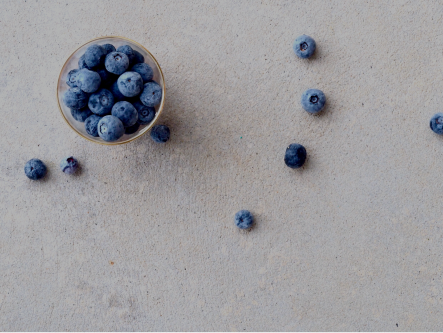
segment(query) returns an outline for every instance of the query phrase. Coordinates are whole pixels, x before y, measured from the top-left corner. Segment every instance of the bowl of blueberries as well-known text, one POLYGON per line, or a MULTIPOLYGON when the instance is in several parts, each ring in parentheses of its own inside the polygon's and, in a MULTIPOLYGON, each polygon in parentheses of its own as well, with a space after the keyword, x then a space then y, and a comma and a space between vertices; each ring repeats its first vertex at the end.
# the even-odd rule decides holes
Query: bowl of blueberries
POLYGON ((163 73, 158 63, 152 54, 140 44, 123 37, 110 36, 97 38, 88 42, 77 49, 66 61, 60 73, 57 86, 57 99, 61 113, 68 124, 76 133, 87 140, 101 144, 112 145, 127 143, 140 137, 152 128, 162 111, 165 100, 165 86, 163 73))

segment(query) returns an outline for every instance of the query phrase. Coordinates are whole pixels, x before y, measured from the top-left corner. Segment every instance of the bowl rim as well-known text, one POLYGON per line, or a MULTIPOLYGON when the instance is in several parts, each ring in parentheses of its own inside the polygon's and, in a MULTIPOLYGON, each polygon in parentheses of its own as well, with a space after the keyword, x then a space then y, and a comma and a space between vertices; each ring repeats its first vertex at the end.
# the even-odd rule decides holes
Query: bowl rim
POLYGON ((70 128, 77 134, 81 137, 91 142, 98 144, 111 146, 125 144, 133 141, 141 137, 148 132, 151 127, 153 126, 163 110, 165 101, 165 94, 166 90, 164 76, 163 72, 158 62, 154 56, 144 46, 137 42, 131 39, 121 36, 102 36, 90 40, 84 43, 72 52, 63 65, 60 71, 56 87, 56 95, 58 107, 61 114, 63 118, 70 128), (60 104, 59 91, 59 87, 63 70, 73 55, 80 49, 91 42, 100 40, 105 39, 111 39, 116 38, 125 40, 135 44, 149 54, 157 66, 159 70, 162 83, 162 97, 159 108, 156 113, 156 119, 151 122, 144 130, 144 132, 140 133, 134 137, 124 141, 118 142, 107 142, 105 141, 101 142, 93 140, 84 135, 76 130, 66 118, 63 112, 62 108, 60 104))

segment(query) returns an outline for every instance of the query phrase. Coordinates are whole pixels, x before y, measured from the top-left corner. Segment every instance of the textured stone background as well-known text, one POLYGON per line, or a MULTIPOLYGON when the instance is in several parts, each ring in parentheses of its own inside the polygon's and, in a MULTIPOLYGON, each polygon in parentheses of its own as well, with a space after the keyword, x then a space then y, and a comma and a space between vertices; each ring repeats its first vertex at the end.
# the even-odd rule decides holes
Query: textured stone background
POLYGON ((428 129, 430 116, 441 109, 443 81, 442 2, 337 0, 331 1, 224 1, 210 4, 206 1, 2 1, 1 5, 0 90, 2 128, 0 174, 0 330, 440 330, 443 326, 443 267, 442 188, 441 183, 443 140, 428 129), (88 142, 71 131, 59 114, 55 94, 58 72, 72 51, 87 40, 104 35, 122 35, 140 42, 154 54, 164 69, 167 89, 166 106, 161 122, 170 125, 173 138, 165 145, 154 144, 147 136, 124 146, 106 147, 88 142), (319 88, 327 94, 328 104, 322 116, 312 116, 301 110, 299 98, 306 88, 319 88), (283 164, 284 148, 294 141, 306 146, 310 158, 303 170, 291 170, 283 164), (313 36, 319 45, 314 59, 305 61, 295 57, 291 48, 294 38, 303 33, 313 36), (50 169, 47 180, 33 183, 24 176, 23 165, 33 157, 43 159, 50 169), (241 232, 233 226, 233 215, 240 209, 251 209, 258 223, 251 232, 241 232), (58 169, 59 160, 70 153, 77 157, 84 168, 78 176, 66 176, 58 169))

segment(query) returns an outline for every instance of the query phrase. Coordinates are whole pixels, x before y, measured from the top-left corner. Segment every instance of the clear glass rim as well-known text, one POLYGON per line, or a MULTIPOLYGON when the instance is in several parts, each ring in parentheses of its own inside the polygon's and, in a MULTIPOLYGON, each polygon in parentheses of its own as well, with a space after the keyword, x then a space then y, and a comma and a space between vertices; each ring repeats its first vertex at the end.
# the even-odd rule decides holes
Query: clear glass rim
POLYGON ((165 97, 165 90, 166 90, 163 72, 159 64, 153 55, 142 45, 137 42, 125 37, 119 36, 102 36, 90 40, 86 42, 80 46, 73 52, 71 54, 65 62, 62 67, 59 74, 56 89, 56 95, 58 107, 60 112, 62 116, 65 121, 73 131, 83 138, 89 141, 97 144, 106 145, 119 145, 128 143, 135 140, 139 138, 149 131, 149 130, 155 123, 158 119, 164 107, 165 97), (135 44, 149 54, 157 66, 158 67, 162 83, 162 97, 159 109, 157 110, 155 119, 147 126, 137 135, 124 141, 118 142, 107 142, 105 141, 101 142, 93 140, 84 135, 76 130, 66 118, 63 112, 62 108, 60 104, 59 93, 59 85, 61 77, 63 70, 71 58, 76 52, 87 44, 96 41, 110 38, 116 38, 126 40, 130 42, 135 44))

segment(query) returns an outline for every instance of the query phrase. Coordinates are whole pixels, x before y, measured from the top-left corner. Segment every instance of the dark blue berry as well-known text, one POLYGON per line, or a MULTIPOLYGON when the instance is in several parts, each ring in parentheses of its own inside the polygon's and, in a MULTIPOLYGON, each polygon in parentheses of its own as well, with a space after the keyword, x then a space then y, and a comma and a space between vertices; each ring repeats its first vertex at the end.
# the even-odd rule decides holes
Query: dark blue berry
POLYGON ((138 112, 138 123, 141 125, 146 125, 150 123, 155 117, 156 112, 154 107, 148 107, 143 104, 139 102, 134 102, 133 105, 136 109, 138 112))
POLYGON ((85 122, 85 121, 88 117, 92 115, 92 112, 87 107, 81 110, 71 109, 71 114, 74 119, 80 122, 85 122))
POLYGON ((142 92, 140 96, 140 99, 143 104, 150 107, 153 107, 160 103, 162 98, 162 89, 160 85, 153 81, 144 84, 144 87, 142 92))
POLYGON ((137 122, 138 118, 138 113, 134 106, 130 103, 126 101, 122 101, 115 103, 111 110, 112 115, 120 119, 125 127, 128 127, 133 125, 137 122))
POLYGON ((101 46, 104 50, 106 55, 112 52, 115 52, 116 50, 116 48, 111 44, 105 44, 101 46))
POLYGON ((125 128, 125 134, 131 134, 135 133, 139 129, 140 125, 138 122, 137 123, 131 126, 125 128))
POLYGON ((297 56, 301 58, 308 58, 312 56, 315 51, 316 47, 316 43, 315 42, 312 38, 306 35, 302 35, 302 36, 297 37, 293 45, 293 49, 297 56))
POLYGON ((81 109, 85 107, 87 105, 88 101, 89 95, 82 91, 80 88, 76 87, 77 88, 71 88, 64 93, 63 97, 63 101, 66 106, 72 109, 81 109))
POLYGON ((95 137, 98 137, 98 127, 97 129, 98 124, 101 119, 101 117, 97 115, 93 114, 92 113, 85 121, 85 129, 88 134, 95 137))
POLYGON ((68 157, 63 159, 60 164, 60 167, 63 172, 67 174, 71 174, 75 173, 78 168, 78 162, 74 157, 70 156, 68 157))
POLYGON ((37 159, 31 159, 25 164, 24 171, 27 177, 32 180, 38 180, 42 178, 46 175, 47 171, 47 169, 45 165, 41 160, 37 159))
POLYGON ((100 89, 98 92, 91 94, 88 104, 89 109, 94 113, 100 116, 103 116, 110 113, 112 108, 114 104, 114 99, 113 95, 109 90, 105 89, 100 89))
POLYGON ((121 52, 111 52, 106 56, 105 63, 106 70, 107 70, 111 73, 119 75, 123 74, 128 68, 129 66, 129 60, 126 54, 125 54, 121 52))
POLYGON ((85 56, 84 54, 79 58, 78 63, 79 70, 80 69, 85 69, 83 68, 90 69, 89 65, 88 67, 85 61, 85 56))
POLYGON ((77 87, 76 77, 78 72, 79 72, 79 69, 74 69, 70 71, 67 76, 67 82, 66 80, 67 85, 73 88, 77 87))
POLYGON ((118 76, 115 75, 107 71, 105 68, 97 70, 97 72, 100 76, 101 80, 101 86, 103 87, 107 87, 117 80, 118 76))
POLYGON ((128 45, 124 45, 117 48, 117 52, 121 52, 127 55, 127 56, 129 60, 129 65, 130 65, 134 64, 135 58, 134 52, 132 48, 128 45))
POLYGON ((443 113, 437 113, 431 118, 430 123, 430 128, 437 134, 443 135, 443 113))
POLYGON ((241 210, 235 214, 235 224, 238 228, 242 229, 246 229, 251 228, 254 222, 252 214, 247 210, 241 210))
POLYGON ((111 115, 107 115, 100 120, 98 124, 98 133, 101 138, 106 141, 115 141, 122 137, 124 133, 124 127, 122 122, 118 118, 111 115))
POLYGON ((292 143, 286 150, 284 160, 287 166, 294 169, 299 168, 304 164, 307 156, 306 149, 301 145, 296 143, 292 143))
POLYGON ((77 86, 82 90, 87 93, 92 93, 98 90, 100 86, 101 80, 100 75, 96 72, 86 69, 81 69, 77 74, 76 78, 77 86))
POLYGON ((139 52, 135 50, 133 50, 134 60, 133 64, 142 63, 144 63, 145 60, 143 55, 139 52))
POLYGON ((324 94, 321 90, 315 89, 308 89, 302 94, 301 103, 304 110, 310 113, 314 114, 320 112, 323 108, 325 104, 326 100, 326 98, 324 94))
POLYGON ((118 86, 117 81, 111 85, 109 90, 110 90, 114 97, 114 102, 117 102, 125 99, 125 96, 122 94, 118 88, 118 86))
POLYGON ((85 55, 85 61, 86 65, 90 68, 93 68, 99 66, 103 62, 105 55, 106 57, 106 51, 100 46, 95 44, 88 47, 84 55, 85 55))
POLYGON ((135 72, 125 72, 118 78, 117 82, 119 91, 125 96, 128 97, 134 97, 138 95, 139 95, 143 88, 143 82, 142 78, 139 73, 135 72))
POLYGON ((152 80, 153 78, 153 70, 148 64, 144 63, 137 63, 139 64, 135 64, 131 69, 131 71, 139 73, 142 78, 144 83, 145 83, 152 80))
POLYGON ((169 128, 165 125, 157 125, 153 126, 150 134, 152 139, 156 142, 159 143, 164 143, 168 141, 170 137, 170 132, 169 128))

